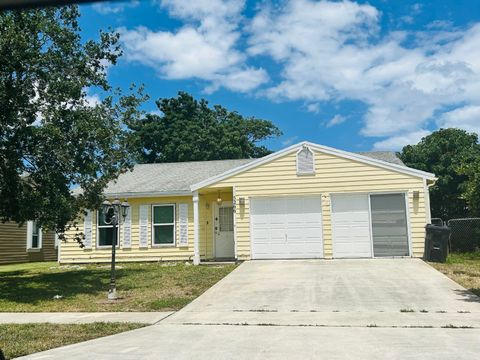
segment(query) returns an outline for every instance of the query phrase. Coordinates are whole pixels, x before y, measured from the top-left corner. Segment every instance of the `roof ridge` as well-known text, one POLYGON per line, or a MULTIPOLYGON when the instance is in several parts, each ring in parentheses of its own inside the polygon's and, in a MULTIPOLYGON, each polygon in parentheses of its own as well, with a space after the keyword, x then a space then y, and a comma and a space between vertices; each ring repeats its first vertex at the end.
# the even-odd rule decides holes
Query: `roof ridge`
POLYGON ((396 151, 386 150, 375 150, 373 151, 366 151, 354 152, 357 153, 392 153, 396 154, 397 153, 396 151))
POLYGON ((243 158, 241 159, 228 159, 208 160, 187 161, 181 162, 183 161, 173 162, 168 162, 148 163, 138 163, 133 166, 146 166, 157 165, 178 164, 201 163, 211 162, 218 162, 237 161, 248 160, 252 161, 256 159, 257 158, 243 158))

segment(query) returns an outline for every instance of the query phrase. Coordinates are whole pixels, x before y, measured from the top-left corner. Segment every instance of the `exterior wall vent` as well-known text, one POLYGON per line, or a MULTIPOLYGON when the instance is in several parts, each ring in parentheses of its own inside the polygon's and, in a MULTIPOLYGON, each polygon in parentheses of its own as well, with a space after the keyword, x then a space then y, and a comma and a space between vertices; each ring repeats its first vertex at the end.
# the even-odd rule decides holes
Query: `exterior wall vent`
POLYGON ((297 175, 315 175, 315 164, 314 153, 308 146, 304 145, 297 153, 296 155, 297 175))

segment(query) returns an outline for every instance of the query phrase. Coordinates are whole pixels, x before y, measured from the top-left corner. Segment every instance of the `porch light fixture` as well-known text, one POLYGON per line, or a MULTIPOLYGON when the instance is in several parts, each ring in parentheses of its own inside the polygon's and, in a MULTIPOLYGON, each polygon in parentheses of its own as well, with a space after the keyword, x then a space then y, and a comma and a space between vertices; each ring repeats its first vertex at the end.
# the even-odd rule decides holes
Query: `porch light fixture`
POLYGON ((245 204, 245 199, 244 197, 240 197, 239 200, 239 204, 240 206, 244 206, 245 204))
POLYGON ((419 199, 420 195, 419 191, 413 191, 413 199, 417 199, 415 200, 419 199))
POLYGON ((217 200, 217 204, 220 205, 221 205, 222 201, 221 194, 222 193, 218 192, 217 200))
POLYGON ((122 202, 118 199, 116 199, 112 202, 105 200, 102 204, 102 210, 104 214, 104 220, 106 224, 111 224, 113 227, 112 252, 111 265, 111 269, 110 286, 108 294, 108 300, 117 300, 116 285, 116 273, 115 269, 117 238, 117 227, 123 223, 127 217, 130 205, 126 199, 122 202))

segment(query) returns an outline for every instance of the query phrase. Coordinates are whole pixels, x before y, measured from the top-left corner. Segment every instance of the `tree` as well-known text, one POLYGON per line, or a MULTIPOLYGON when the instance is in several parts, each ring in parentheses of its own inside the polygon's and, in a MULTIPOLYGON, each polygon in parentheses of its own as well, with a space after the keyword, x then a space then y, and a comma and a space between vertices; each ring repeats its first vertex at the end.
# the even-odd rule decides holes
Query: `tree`
POLYGON ((19 11, 3 11, 0 16, 0 220, 22 222, 35 219, 42 226, 61 232, 84 208, 96 208, 101 201, 102 191, 107 183, 131 166, 133 160, 128 150, 129 136, 123 123, 134 121, 141 114, 136 110, 143 98, 138 92, 125 96, 112 89, 107 80, 106 67, 116 62, 121 53, 118 43, 119 35, 113 32, 100 32, 99 40, 82 41, 77 20, 79 13, 77 6, 19 11), (86 92, 92 88, 104 97, 103 101, 90 102, 86 92), (78 196, 71 195, 74 188, 81 190, 78 196))
POLYGON ((233 159, 244 158, 257 158, 272 153, 265 147, 256 144, 261 141, 271 137, 281 136, 281 132, 272 122, 251 117, 246 118, 236 112, 229 111, 218 104, 211 109, 205 99, 198 101, 185 92, 179 92, 178 97, 158 100, 156 105, 163 115, 147 114, 145 119, 130 125, 135 135, 135 142, 134 151, 138 153, 139 161, 145 163, 194 161, 199 160, 233 159))
POLYGON ((473 161, 463 161, 459 169, 459 173, 468 177, 468 179, 464 187, 464 191, 463 195, 467 203, 469 212, 469 216, 474 217, 480 217, 480 155, 473 161))
POLYGON ((405 146, 399 156, 407 166, 434 173, 438 178, 434 186, 430 188, 432 216, 447 219, 462 217, 469 215, 465 193, 469 178, 467 172, 462 172, 461 167, 467 168, 478 160, 480 151, 478 143, 478 136, 474 133, 468 133, 462 129, 449 128, 436 131, 421 140, 418 144, 405 146))

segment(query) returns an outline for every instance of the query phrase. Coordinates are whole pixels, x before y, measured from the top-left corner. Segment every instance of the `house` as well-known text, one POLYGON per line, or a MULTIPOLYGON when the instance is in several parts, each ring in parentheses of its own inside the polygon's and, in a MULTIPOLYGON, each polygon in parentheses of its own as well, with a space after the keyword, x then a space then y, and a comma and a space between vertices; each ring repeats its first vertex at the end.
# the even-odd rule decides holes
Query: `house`
POLYGON ((54 233, 50 231, 43 231, 37 225, 36 221, 28 221, 25 225, 21 226, 14 222, 10 222, 0 223, 0 264, 44 261, 57 261, 57 250, 58 240, 54 233))
MULTIPOLYGON (((436 180, 433 174, 407 167, 392 152, 352 153, 307 142, 302 142, 259 159, 230 160, 136 165, 132 171, 122 175, 107 187, 105 194, 108 198, 128 199, 132 209, 120 228, 117 261, 192 260, 195 264, 209 259, 263 259, 326 258, 423 257, 425 225, 430 222, 429 194, 428 187, 436 180)), ((85 235, 85 248, 81 249, 73 242, 62 243, 59 256, 61 263, 110 262, 113 229, 103 221, 102 212, 88 211, 82 222, 85 235)))

